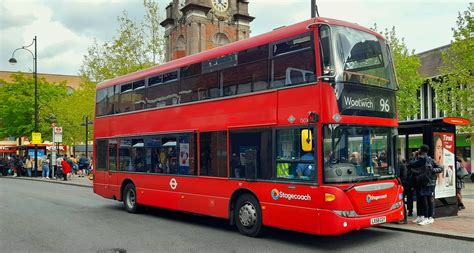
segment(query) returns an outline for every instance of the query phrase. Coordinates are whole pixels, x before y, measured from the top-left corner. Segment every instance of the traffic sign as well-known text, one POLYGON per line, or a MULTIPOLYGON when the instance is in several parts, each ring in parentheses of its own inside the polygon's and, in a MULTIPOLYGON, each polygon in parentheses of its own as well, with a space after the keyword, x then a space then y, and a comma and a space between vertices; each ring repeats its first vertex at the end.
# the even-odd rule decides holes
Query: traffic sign
POLYGON ((58 143, 62 142, 62 134, 63 130, 62 127, 53 127, 53 142, 58 143))
POLYGON ((42 142, 41 133, 37 132, 33 132, 32 135, 32 144, 41 144, 42 142))

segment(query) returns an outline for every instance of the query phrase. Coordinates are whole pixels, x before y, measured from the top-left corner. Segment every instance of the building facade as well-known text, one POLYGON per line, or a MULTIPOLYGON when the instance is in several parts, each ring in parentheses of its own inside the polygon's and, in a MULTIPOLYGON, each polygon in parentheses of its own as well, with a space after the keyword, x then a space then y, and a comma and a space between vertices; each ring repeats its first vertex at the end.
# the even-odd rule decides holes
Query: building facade
POLYGON ((166 19, 160 23, 165 29, 165 60, 169 61, 204 51, 226 44, 247 38, 250 36, 250 23, 255 18, 248 15, 248 1, 244 0, 173 0, 166 8, 166 19))
MULTIPOLYGON (((419 74, 426 78, 426 80, 420 87, 417 93, 420 103, 420 112, 409 119, 432 119, 446 116, 444 112, 437 107, 436 102, 436 90, 430 85, 430 81, 441 82, 443 77, 443 76, 439 71, 443 64, 442 57, 443 53, 447 51, 450 47, 450 45, 446 45, 441 47, 435 48, 418 54, 421 64, 419 70, 419 74)), ((467 162, 471 162, 474 155, 474 137, 473 133, 468 133, 458 132, 456 139, 456 154, 467 162)))

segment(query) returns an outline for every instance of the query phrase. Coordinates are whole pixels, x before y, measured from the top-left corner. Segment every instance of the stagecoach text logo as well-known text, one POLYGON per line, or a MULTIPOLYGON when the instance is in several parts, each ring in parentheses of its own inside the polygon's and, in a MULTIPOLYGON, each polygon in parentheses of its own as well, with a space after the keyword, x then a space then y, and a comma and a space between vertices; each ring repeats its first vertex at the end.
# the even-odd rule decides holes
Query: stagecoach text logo
POLYGON ((178 184, 177 183, 177 182, 175 178, 172 178, 169 183, 170 187, 174 190, 176 189, 178 184))
POLYGON ((279 198, 283 198, 289 200, 296 200, 311 201, 311 196, 308 194, 304 195, 296 194, 291 194, 285 193, 276 189, 274 189, 271 191, 271 195, 274 200, 278 200, 279 198))
POLYGON ((376 196, 368 194, 366 197, 367 204, 368 203, 369 203, 374 200, 378 200, 387 198, 387 194, 381 195, 376 196))

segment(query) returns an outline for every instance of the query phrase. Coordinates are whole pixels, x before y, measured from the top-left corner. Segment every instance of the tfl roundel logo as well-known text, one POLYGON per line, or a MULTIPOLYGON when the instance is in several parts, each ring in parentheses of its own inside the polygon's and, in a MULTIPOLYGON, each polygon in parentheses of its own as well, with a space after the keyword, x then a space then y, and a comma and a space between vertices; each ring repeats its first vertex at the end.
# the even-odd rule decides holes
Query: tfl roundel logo
POLYGON ((271 195, 274 200, 278 200, 279 198, 279 191, 277 189, 273 189, 271 192, 271 195))

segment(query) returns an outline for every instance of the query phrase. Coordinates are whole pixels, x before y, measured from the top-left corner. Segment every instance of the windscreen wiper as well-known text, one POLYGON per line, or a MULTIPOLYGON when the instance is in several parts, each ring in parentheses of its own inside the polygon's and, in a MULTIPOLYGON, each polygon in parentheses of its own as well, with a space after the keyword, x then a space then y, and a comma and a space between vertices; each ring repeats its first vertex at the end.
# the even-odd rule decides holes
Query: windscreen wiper
MULTIPOLYGON (((353 188, 359 183, 365 179, 369 178, 367 177, 361 177, 363 178, 359 178, 359 180, 358 180, 353 184, 347 188, 342 191, 347 192, 353 188)), ((370 178, 374 179, 378 179, 381 177, 379 176, 375 176, 370 178)))
POLYGON ((363 180, 367 178, 363 177, 361 178, 360 178, 353 184, 347 188, 346 188, 342 191, 347 192, 353 188, 359 183, 363 180))

